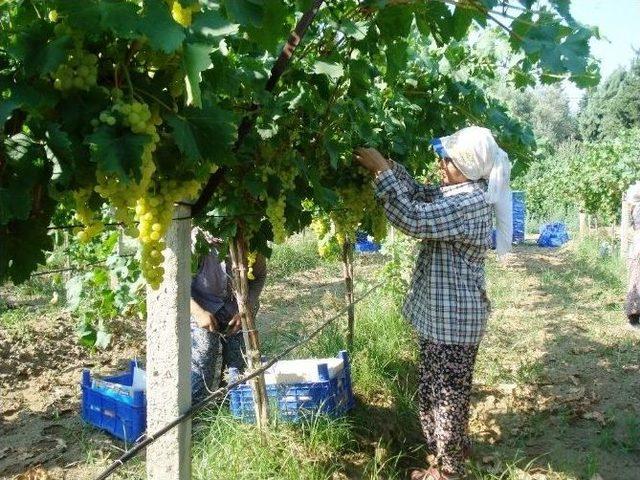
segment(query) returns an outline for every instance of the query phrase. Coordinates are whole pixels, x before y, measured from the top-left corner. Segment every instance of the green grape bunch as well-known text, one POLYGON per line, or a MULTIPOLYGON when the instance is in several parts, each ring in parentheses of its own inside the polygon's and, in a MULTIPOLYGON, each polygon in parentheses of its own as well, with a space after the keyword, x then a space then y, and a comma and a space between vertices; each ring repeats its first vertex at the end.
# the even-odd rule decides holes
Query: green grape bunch
POLYGON ((273 239, 274 243, 279 244, 283 243, 287 237, 285 214, 286 200, 284 196, 280 196, 276 199, 268 198, 267 200, 266 215, 272 227, 273 233, 273 239))
POLYGON ((148 140, 143 149, 140 165, 141 174, 138 181, 134 180, 132 174, 126 182, 115 174, 98 169, 96 173, 97 183, 95 191, 108 201, 114 208, 116 220, 129 227, 134 218, 133 212, 135 208, 137 199, 145 195, 151 184, 152 177, 156 170, 153 154, 160 139, 157 128, 162 122, 158 114, 153 114, 147 104, 135 101, 129 103, 118 99, 111 109, 101 112, 98 119, 93 121, 96 127, 102 123, 112 127, 118 123, 129 129, 135 134, 147 135, 148 140))
POLYGON ((82 243, 86 243, 104 230, 104 226, 101 220, 88 205, 92 193, 90 189, 85 188, 73 192, 73 196, 76 212, 73 218, 83 225, 83 227, 78 229, 77 230, 75 235, 77 240, 82 243))
POLYGON ((98 56, 85 51, 80 48, 77 48, 67 56, 66 62, 58 66, 52 75, 54 83, 54 88, 61 91, 68 91, 76 89, 87 91, 97 84, 98 67, 97 69, 98 56))
POLYGON ((194 198, 200 189, 200 182, 194 180, 183 182, 171 180, 155 187, 155 193, 150 192, 146 195, 137 199, 135 209, 135 218, 138 222, 137 237, 141 246, 141 267, 143 275, 153 289, 158 289, 165 271, 161 265, 164 260, 163 252, 165 245, 163 238, 173 218, 174 206, 177 201, 194 198))
MULTIPOLYGON (((157 168, 153 157, 160 139, 157 127, 163 123, 158 113, 146 103, 135 101, 123 101, 119 92, 114 92, 115 103, 108 109, 103 111, 92 123, 96 129, 102 126, 127 128, 135 135, 144 135, 147 140, 142 151, 140 161, 140 175, 136 178, 132 172, 124 179, 112 172, 107 172, 97 168, 96 173, 96 184, 94 189, 113 209, 116 220, 124 225, 126 234, 137 239, 140 245, 140 257, 142 274, 152 288, 157 290, 165 273, 163 267, 165 243, 163 239, 171 222, 175 203, 182 200, 195 198, 199 190, 200 182, 196 180, 179 181, 156 178, 157 168)), ((100 231, 100 222, 94 220, 85 203, 91 191, 81 191, 76 202, 77 218, 86 226, 78 235, 82 240, 87 241, 100 231)))

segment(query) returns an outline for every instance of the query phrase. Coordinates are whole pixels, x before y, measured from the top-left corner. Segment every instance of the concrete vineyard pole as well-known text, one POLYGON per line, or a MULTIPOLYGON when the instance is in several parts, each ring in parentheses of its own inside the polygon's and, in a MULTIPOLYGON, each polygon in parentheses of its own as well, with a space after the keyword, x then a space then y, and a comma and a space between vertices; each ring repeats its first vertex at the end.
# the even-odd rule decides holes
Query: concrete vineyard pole
MULTIPOLYGON (((241 317, 243 333, 246 350, 247 363, 250 372, 261 367, 261 359, 259 338, 255 323, 254 312, 249 303, 248 290, 247 243, 242 229, 239 225, 235 238, 230 242, 230 254, 233 266, 234 286, 234 291, 238 305, 238 310, 241 317)), ((251 381, 254 400, 256 422, 260 430, 266 429, 268 418, 266 384, 262 374, 251 381)))
POLYGON ((348 323, 347 338, 347 344, 350 349, 353 345, 355 322, 355 316, 353 300, 354 300, 353 269, 353 244, 346 238, 342 250, 343 276, 345 284, 345 299, 348 307, 347 312, 348 323))
POLYGON ((580 237, 585 237, 588 235, 589 225, 587 214, 583 212, 579 212, 579 231, 580 237))
POLYGON ((623 259, 626 259, 628 253, 630 237, 631 227, 630 223, 631 219, 631 210, 629 202, 623 197, 621 205, 620 243, 620 254, 623 259))
MULTIPOLYGON (((147 286, 147 324, 146 333, 147 351, 146 360, 147 382, 147 432, 156 431, 189 409, 191 405, 191 390, 190 369, 191 355, 190 322, 190 232, 191 228, 190 209, 184 206, 177 206, 173 220, 165 236, 166 246, 164 253, 164 279, 156 291, 147 286)), ((148 447, 146 457, 147 480, 191 480, 191 420, 189 419, 159 439, 148 447)))

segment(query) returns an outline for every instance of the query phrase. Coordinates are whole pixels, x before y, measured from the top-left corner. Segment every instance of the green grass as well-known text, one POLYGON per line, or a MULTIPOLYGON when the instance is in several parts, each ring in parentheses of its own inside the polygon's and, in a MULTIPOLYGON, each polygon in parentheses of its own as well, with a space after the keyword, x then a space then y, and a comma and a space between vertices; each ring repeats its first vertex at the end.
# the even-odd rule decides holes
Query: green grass
POLYGON ((29 332, 29 322, 34 314, 32 309, 28 307, 19 307, 17 308, 0 308, 0 327, 8 332, 13 337, 25 339, 29 332))
MULTIPOLYGON (((528 478, 525 473, 544 472, 548 480, 590 480, 596 472, 606 478, 635 479, 627 474, 640 452, 640 425, 632 399, 637 396, 634 366, 640 363, 640 340, 621 333, 621 304, 625 291, 624 264, 615 256, 600 256, 600 238, 591 238, 559 250, 540 250, 526 245, 508 268, 488 260, 488 287, 494 310, 476 364, 472 434, 478 451, 469 478, 485 480, 512 480, 528 478), (581 387, 597 395, 587 403, 563 402, 563 398, 581 387), (605 424, 582 418, 583 412, 603 412, 605 424), (489 441, 482 433, 492 423, 501 431, 489 441)), ((194 425, 193 479, 263 479, 282 480, 405 479, 409 468, 424 465, 425 455, 417 414, 417 346, 411 328, 399 313, 398 296, 379 290, 357 306, 354 346, 350 351, 357 406, 345 418, 334 420, 316 416, 297 426, 274 422, 263 437, 254 428, 231 419, 227 405, 213 407, 200 414, 194 425)), ((311 237, 300 236, 275 248, 269 267, 271 283, 267 286, 268 320, 279 324, 263 337, 264 354, 272 356, 321 322, 315 315, 321 310, 327 318, 342 305, 340 263, 319 260, 311 237), (282 299, 278 296, 298 287, 303 293, 282 299), (296 274, 314 270, 310 278, 296 274)), ((346 318, 342 318, 305 346, 292 354, 293 358, 333 356, 346 347, 346 318)), ((0 312, 1 327, 18 331, 29 320, 30 308, 5 309, 0 312)), ((363 292, 378 266, 356 265, 357 298, 363 292)), ((86 464, 102 465, 107 461, 103 447, 87 439, 86 464)), ((145 478, 143 459, 130 464, 116 478, 136 480, 145 478)))
MULTIPOLYGON (((403 462, 420 452, 416 441, 415 380, 415 346, 409 327, 401 317, 397 306, 386 295, 380 294, 357 305, 356 334, 351 355, 353 380, 358 404, 352 414, 342 419, 314 418, 300 425, 277 424, 269 429, 263 439, 253 426, 244 425, 232 419, 224 408, 211 410, 199 418, 194 453, 194 478, 278 479, 282 480, 348 478, 384 479, 405 478, 403 462), (412 443, 412 449, 406 446, 412 443)), ((344 325, 334 324, 297 353, 295 357, 318 357, 335 356, 339 350, 346 348, 344 325)))
POLYGON ((269 276, 273 279, 280 279, 285 278, 297 272, 312 269, 317 267, 323 263, 317 252, 317 242, 315 238, 311 233, 305 232, 306 233, 293 235, 286 243, 279 245, 274 245, 273 251, 269 263, 269 276))
MULTIPOLYGON (((637 340, 613 338, 606 332, 620 321, 619 303, 625 287, 623 264, 614 256, 600 257, 598 239, 591 239, 535 261, 526 260, 506 268, 489 261, 488 281, 494 312, 476 366, 476 382, 491 389, 513 384, 519 389, 533 389, 532 411, 495 406, 490 415, 503 431, 498 445, 486 445, 481 437, 476 437, 480 455, 471 466, 471 478, 485 480, 512 480, 526 478, 525 472, 544 471, 549 479, 568 480, 585 479, 638 452, 640 425, 627 411, 605 412, 609 423, 604 427, 580 418, 572 404, 561 404, 536 411, 536 392, 558 382, 556 375, 574 367, 584 380, 595 359, 606 358, 612 371, 624 373, 623 368, 638 360, 637 340), (579 451, 563 448, 564 442, 580 444, 579 451), (575 336, 575 327, 594 330, 575 336), (573 348, 586 348, 586 354, 571 353, 573 348), (495 458, 487 464, 480 461, 486 454, 495 458)), ((356 306, 356 334, 351 352, 353 382, 358 402, 356 408, 343 420, 318 419, 299 426, 275 424, 263 440, 254 428, 234 421, 224 409, 209 411, 198 425, 194 458, 194 478, 343 479, 405 479, 408 468, 423 465, 425 456, 417 416, 417 347, 410 327, 401 316, 394 296, 380 292, 356 306)), ((339 321, 293 355, 298 358, 332 356, 345 347, 345 321, 339 321)), ((320 265, 320 260, 304 259, 305 241, 299 238, 295 244, 276 248, 274 269, 281 275, 320 265)), ((339 271, 340 264, 324 262, 322 266, 339 271)), ((572 389, 574 384, 557 386, 572 389)), ((495 392, 497 401, 506 401, 495 392)))

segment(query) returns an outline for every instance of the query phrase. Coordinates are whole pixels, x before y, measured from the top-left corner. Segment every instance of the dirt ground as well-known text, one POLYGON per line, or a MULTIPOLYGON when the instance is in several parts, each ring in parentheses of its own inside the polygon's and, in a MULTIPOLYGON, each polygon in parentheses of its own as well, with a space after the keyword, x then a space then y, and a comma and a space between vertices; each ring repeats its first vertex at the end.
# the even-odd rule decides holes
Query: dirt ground
MULTIPOLYGON (((490 265, 489 282, 495 308, 486 339, 479 354, 471 429, 476 444, 476 478, 640 480, 640 336, 625 329, 621 316, 622 293, 605 271, 580 265, 571 249, 547 250, 526 246, 520 247, 506 268, 490 265), (503 473, 513 468, 513 476, 503 473)), ((0 377, 1 399, 0 448, 0 478, 25 480, 48 479, 89 479, 122 450, 123 445, 82 424, 78 416, 81 370, 86 367, 103 374, 126 368, 127 360, 143 354, 145 325, 139 319, 117 327, 115 346, 105 352, 89 352, 77 344, 72 320, 61 309, 33 306, 17 329, 0 323, 0 377)), ((340 299, 342 286, 338 270, 329 274, 324 267, 267 285, 259 318, 267 349, 274 351, 304 331, 322 312, 316 307, 322 298, 340 299)), ((364 266, 365 277, 374 266, 364 266)))
MULTIPOLYGON (((63 310, 49 306, 49 297, 16 295, 15 289, 5 287, 0 292, 0 298, 13 307, 20 309, 22 318, 9 328, 0 322, 0 387, 1 397, 0 450, 0 479, 39 480, 39 474, 44 479, 85 480, 97 474, 112 459, 122 453, 124 445, 106 435, 83 424, 79 416, 81 375, 84 368, 106 375, 127 369, 129 359, 137 358, 144 360, 145 323, 135 318, 113 325, 115 342, 108 350, 91 352, 78 344, 73 319, 63 310)), ((340 271, 321 267, 298 273, 291 278, 269 282, 263 294, 258 322, 263 335, 265 352, 276 351, 304 332, 324 312, 312 306, 324 303, 320 299, 329 299, 328 306, 344 307, 336 301, 343 296, 340 271), (275 321, 286 317, 290 322, 275 321)), ((361 273, 373 269, 377 265, 365 260, 360 262, 361 273)))
POLYGON ((597 262, 589 262, 578 256, 573 246, 557 250, 544 250, 530 245, 520 247, 505 270, 493 264, 490 274, 490 296, 497 299, 486 337, 479 354, 471 429, 477 442, 477 460, 483 471, 497 474, 510 471, 506 478, 612 480, 640 480, 640 333, 627 328, 622 312, 624 282, 597 262), (510 464, 527 471, 520 476, 510 464))

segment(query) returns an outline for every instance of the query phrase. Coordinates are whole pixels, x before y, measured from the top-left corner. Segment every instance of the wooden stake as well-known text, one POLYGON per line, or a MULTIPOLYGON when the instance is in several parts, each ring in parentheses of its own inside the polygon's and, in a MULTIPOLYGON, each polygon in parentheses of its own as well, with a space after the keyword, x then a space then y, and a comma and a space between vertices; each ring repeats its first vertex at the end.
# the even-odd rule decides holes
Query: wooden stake
POLYGON ((342 252, 343 274, 345 285, 345 299, 348 307, 347 312, 348 321, 347 342, 349 348, 351 349, 353 345, 355 317, 354 307, 353 264, 353 245, 348 239, 344 241, 342 252))
MULTIPOLYGON (((242 229, 238 226, 238 231, 230 246, 230 253, 233 267, 234 279, 234 291, 238 305, 238 310, 241 317, 248 367, 252 371, 261 367, 261 359, 259 337, 256 329, 254 315, 248 299, 247 256, 246 240, 242 229)), ((257 426, 261 430, 266 429, 268 420, 268 405, 265 381, 262 374, 251 381, 253 393, 257 426)))

